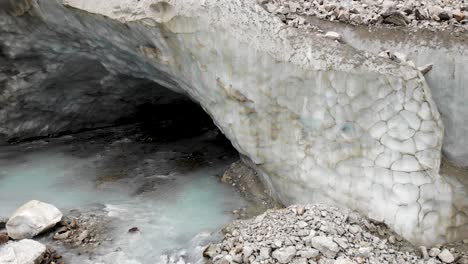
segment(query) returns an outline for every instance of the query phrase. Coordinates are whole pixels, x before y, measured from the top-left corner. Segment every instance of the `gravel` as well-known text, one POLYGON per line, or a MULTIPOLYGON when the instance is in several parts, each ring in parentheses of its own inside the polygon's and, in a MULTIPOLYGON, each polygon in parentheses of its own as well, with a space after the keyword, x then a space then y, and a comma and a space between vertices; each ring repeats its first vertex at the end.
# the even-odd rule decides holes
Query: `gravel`
POLYGON ((303 17, 312 16, 323 20, 332 21, 336 21, 356 25, 364 25, 417 28, 424 28, 432 30, 464 31, 468 31, 468 2, 461 0, 427 0, 423 1, 409 0, 371 0, 351 1, 329 0, 259 0, 259 2, 267 11, 276 15, 285 23, 297 27, 308 27, 307 22, 303 17))
POLYGON ((392 263, 456 263, 463 264, 468 263, 468 244, 460 243, 430 248, 420 247, 415 247, 394 233, 387 227, 380 223, 373 222, 353 212, 323 205, 309 205, 305 206, 293 206, 283 209, 271 209, 253 219, 243 220, 238 220, 225 227, 223 240, 219 243, 209 245, 204 253, 210 263, 287 263, 332 264, 373 263, 377 264, 392 263))

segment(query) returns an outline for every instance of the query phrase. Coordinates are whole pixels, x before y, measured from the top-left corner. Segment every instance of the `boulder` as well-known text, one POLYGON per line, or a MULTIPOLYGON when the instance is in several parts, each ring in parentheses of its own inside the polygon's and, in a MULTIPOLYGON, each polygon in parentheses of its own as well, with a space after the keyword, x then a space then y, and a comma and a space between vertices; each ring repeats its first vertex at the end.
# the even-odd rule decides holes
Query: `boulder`
POLYGON ((61 219, 63 215, 55 206, 35 200, 32 200, 16 210, 10 218, 6 225, 7 232, 10 237, 17 240, 27 238, 31 238, 55 226, 61 219))
POLYGON ((337 244, 333 242, 332 238, 323 236, 316 236, 318 237, 313 237, 311 240, 312 246, 320 251, 325 257, 330 258, 335 258, 338 252, 339 252, 339 248, 337 244))
POLYGON ((273 258, 277 260, 280 263, 290 263, 293 258, 294 258, 296 254, 296 250, 294 246, 287 246, 289 247, 282 248, 275 250, 272 254, 273 258))
POLYGON ((27 239, 19 241, 13 241, 4 246, 0 248, 0 264, 37 264, 41 263, 46 252, 46 246, 40 243, 33 240, 27 239))
POLYGON ((446 249, 444 249, 438 256, 438 257, 442 262, 446 263, 450 263, 454 262, 455 259, 451 252, 446 249))

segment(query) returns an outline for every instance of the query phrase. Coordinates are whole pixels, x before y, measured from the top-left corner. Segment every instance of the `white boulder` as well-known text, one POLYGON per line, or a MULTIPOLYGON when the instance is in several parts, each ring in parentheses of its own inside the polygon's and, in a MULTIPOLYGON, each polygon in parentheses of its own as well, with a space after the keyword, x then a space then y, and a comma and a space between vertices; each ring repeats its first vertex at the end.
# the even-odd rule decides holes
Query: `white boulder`
POLYGON ((27 239, 19 241, 13 241, 4 246, 0 248, 0 264, 39 264, 43 259, 44 255, 46 251, 46 246, 40 243, 33 240, 27 239))
POLYGON ((55 226, 61 219, 63 215, 55 206, 35 200, 32 200, 16 210, 10 218, 6 225, 6 228, 9 236, 13 239, 18 239, 31 238, 55 226))

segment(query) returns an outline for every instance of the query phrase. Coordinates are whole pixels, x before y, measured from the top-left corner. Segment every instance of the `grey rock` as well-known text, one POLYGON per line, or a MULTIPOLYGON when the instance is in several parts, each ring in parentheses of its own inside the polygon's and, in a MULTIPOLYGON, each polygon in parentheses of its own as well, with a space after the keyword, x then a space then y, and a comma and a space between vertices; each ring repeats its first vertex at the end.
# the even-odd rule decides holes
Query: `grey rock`
POLYGON ((442 251, 438 248, 431 248, 429 251, 429 256, 433 257, 437 257, 440 253, 442 251))
POLYGON ((289 246, 287 247, 278 249, 274 251, 273 251, 272 255, 274 259, 275 259, 280 263, 290 263, 291 260, 295 257, 296 253, 296 248, 293 246, 289 246))
POLYGON ((308 259, 313 258, 319 255, 319 250, 312 248, 305 248, 307 249, 302 249, 302 250, 298 252, 299 257, 300 256, 308 259))
POLYGON ((383 22, 387 24, 392 24, 398 26, 406 26, 408 23, 406 16, 400 12, 394 11, 384 16, 383 22))
POLYGON ((336 41, 341 41, 342 39, 342 35, 336 32, 332 31, 328 31, 325 35, 325 37, 336 41))
POLYGON ((438 256, 438 257, 442 262, 446 263, 450 263, 454 262, 455 258, 454 257, 450 251, 446 249, 444 249, 438 256))
POLYGON ((334 242, 333 242, 332 238, 323 236, 318 236, 311 239, 311 243, 313 247, 317 249, 325 256, 329 258, 335 258, 335 257, 339 251, 339 249, 338 245, 334 242))
POLYGON ((372 248, 370 247, 360 247, 358 251, 361 256, 365 257, 369 257, 372 250, 372 248))
POLYGON ((423 257, 423 259, 427 260, 428 258, 429 260, 429 255, 426 247, 422 246, 419 248, 423 257))
POLYGON ((271 253, 272 249, 267 247, 263 247, 260 249, 260 253, 259 255, 260 259, 264 259, 263 260, 267 259, 271 257, 271 253))
POLYGON ((31 238, 52 228, 62 219, 62 213, 53 205, 34 200, 32 200, 23 205, 15 211, 6 224, 7 231, 10 237, 17 240, 27 238, 31 238))

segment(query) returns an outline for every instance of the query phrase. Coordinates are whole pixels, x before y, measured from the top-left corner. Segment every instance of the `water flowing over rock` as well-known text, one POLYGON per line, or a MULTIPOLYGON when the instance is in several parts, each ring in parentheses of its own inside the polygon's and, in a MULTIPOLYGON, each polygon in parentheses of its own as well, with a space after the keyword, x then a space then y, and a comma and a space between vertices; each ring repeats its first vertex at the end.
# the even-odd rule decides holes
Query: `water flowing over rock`
POLYGON ((10 218, 6 225, 7 232, 10 237, 17 240, 27 238, 31 238, 55 226, 61 219, 63 215, 57 208, 52 205, 34 200, 25 204, 16 210, 10 218))
POLYGON ((318 202, 342 205, 384 222, 413 243, 429 245, 468 237, 468 201, 465 187, 460 183, 439 174, 443 133, 443 124, 427 83, 420 72, 409 65, 396 63, 324 37, 309 34, 287 27, 252 0, 224 1, 173 0, 169 1, 129 0, 96 1, 78 0, 63 1, 68 6, 106 16, 92 15, 82 11, 65 7, 59 1, 31 1, 33 8, 20 16, 0 15, 1 61, 9 67, 1 69, 1 81, 4 85, 0 103, 5 106, 0 111, 1 132, 6 140, 58 133, 103 123, 112 123, 136 108, 136 102, 148 97, 163 98, 168 93, 162 86, 175 92, 168 102, 179 93, 199 103, 242 155, 248 157, 269 190, 284 204, 318 202))

